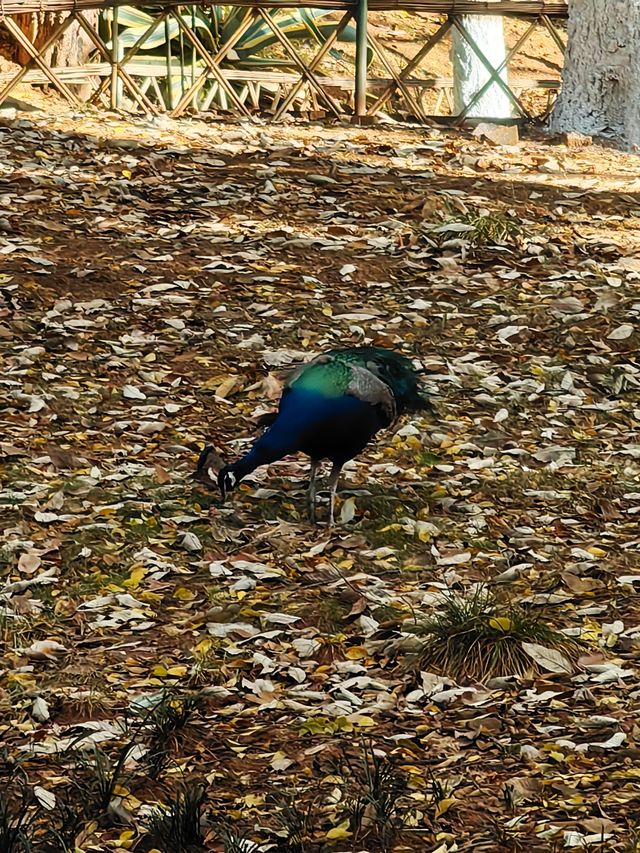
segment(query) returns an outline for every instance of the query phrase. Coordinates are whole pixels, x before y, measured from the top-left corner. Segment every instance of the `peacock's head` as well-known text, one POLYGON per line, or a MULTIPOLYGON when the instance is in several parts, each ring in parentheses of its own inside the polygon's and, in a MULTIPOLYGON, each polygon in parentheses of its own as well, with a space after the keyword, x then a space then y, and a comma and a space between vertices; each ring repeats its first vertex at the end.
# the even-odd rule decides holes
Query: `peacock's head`
POLYGON ((236 466, 232 463, 231 465, 227 465, 221 469, 218 475, 218 482, 223 502, 226 498, 228 493, 234 490, 241 479, 240 475, 236 471, 236 466))

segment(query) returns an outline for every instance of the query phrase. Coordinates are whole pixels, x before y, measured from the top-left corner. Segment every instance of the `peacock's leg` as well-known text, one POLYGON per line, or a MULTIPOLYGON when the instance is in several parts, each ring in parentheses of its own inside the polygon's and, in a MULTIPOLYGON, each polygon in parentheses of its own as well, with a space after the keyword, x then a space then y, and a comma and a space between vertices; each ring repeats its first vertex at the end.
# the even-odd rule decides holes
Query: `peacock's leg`
POLYGON ((319 462, 315 460, 311 460, 310 469, 310 477, 307 495, 308 509, 310 521, 315 524, 316 520, 316 483, 317 471, 319 466, 319 462))
POLYGON ((330 492, 329 517, 328 526, 331 527, 334 523, 334 516, 335 500, 339 478, 343 464, 333 463, 333 465, 328 483, 330 492))

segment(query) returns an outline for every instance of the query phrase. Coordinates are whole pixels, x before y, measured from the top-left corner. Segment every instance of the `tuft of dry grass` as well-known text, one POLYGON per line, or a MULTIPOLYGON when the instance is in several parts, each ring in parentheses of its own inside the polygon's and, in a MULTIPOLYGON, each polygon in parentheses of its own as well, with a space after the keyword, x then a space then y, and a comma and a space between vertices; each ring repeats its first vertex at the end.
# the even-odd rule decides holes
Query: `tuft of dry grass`
POLYGON ((578 650, 578 644, 542 621, 539 615, 530 613, 515 603, 501 603, 485 589, 480 588, 471 595, 448 594, 435 614, 418 622, 413 631, 424 640, 418 655, 418 663, 421 668, 447 675, 457 681, 483 681, 492 677, 514 675, 522 677, 527 673, 541 670, 523 647, 522 643, 534 643, 560 652, 571 660, 578 650))

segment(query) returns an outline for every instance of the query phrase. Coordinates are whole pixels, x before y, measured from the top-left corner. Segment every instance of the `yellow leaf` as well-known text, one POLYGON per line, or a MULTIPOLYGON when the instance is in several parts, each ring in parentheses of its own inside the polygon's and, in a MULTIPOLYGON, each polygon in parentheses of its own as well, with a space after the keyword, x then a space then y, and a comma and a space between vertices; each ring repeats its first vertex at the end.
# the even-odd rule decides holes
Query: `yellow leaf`
POLYGON ((351 721, 345 717, 337 717, 334 722, 333 725, 336 731, 348 732, 352 732, 354 727, 351 721))
POLYGON ((137 567, 132 570, 128 579, 124 580, 122 584, 125 587, 129 588, 133 588, 137 587, 147 574, 147 569, 144 567, 137 567))
POLYGON ((168 670, 162 665, 156 665, 151 671, 151 675, 157 677, 162 678, 166 677, 168 670))
POLYGON ((205 655, 209 652, 213 645, 213 640, 210 638, 205 638, 198 643, 192 650, 195 655, 201 656, 205 655))
POLYGON ((436 819, 441 816, 451 809, 452 806, 457 802, 454 797, 450 797, 442 800, 436 805, 435 814, 436 819))
POLYGON ((26 689, 30 689, 31 687, 35 687, 36 682, 32 675, 27 673, 11 672, 7 672, 7 679, 22 686, 26 689))
POLYGON ((157 602, 162 600, 163 596, 158 593, 153 593, 149 591, 145 590, 137 593, 138 598, 143 601, 152 602, 157 602))
POLYGON ((238 376, 230 376, 218 386, 215 392, 217 397, 225 398, 240 385, 240 380, 238 376))
POLYGON ((366 715, 356 717, 352 720, 357 727, 364 728, 373 727, 375 726, 375 722, 373 718, 366 715))
POLYGON ((498 630, 505 632, 510 632, 513 628, 513 624, 510 618, 506 617, 495 617, 489 620, 489 624, 493 629, 498 630))
POLYGON ((130 179, 131 179, 132 175, 131 171, 127 169, 123 169, 121 173, 125 178, 130 179))
POLYGON ((174 666, 167 669, 167 675, 174 677, 183 677, 187 671, 187 667, 183 665, 174 666))
POLYGON ((191 590, 184 587, 177 587, 173 594, 173 597, 181 601, 192 601, 195 597, 195 593, 191 590))
POLYGON ((350 837, 352 834, 349 830, 349 819, 347 819, 334 828, 333 828, 326 833, 326 840, 342 840, 350 837))
POLYGON ((361 646, 355 646, 350 648, 346 652, 346 657, 351 660, 359 660, 367 657, 367 652, 365 648, 361 646))
POLYGON ((135 833, 131 830, 124 830, 121 834, 117 841, 112 843, 117 846, 116 848, 118 851, 123 850, 130 850, 133 844, 133 840, 135 837, 135 833))
POLYGON ((413 775, 417 775, 421 776, 424 770, 415 765, 410 765, 404 764, 400 766, 401 770, 405 772, 413 775))
POLYGON ((116 784, 113 789, 113 792, 117 795, 122 797, 126 797, 129 793, 129 789, 120 785, 116 784))
POLYGON ((421 542, 428 542, 432 537, 431 527, 424 521, 418 520, 415 525, 415 532, 417 533, 418 537, 421 542))
POLYGON ((607 552, 599 547, 591 546, 585 549, 595 557, 605 557, 607 552))

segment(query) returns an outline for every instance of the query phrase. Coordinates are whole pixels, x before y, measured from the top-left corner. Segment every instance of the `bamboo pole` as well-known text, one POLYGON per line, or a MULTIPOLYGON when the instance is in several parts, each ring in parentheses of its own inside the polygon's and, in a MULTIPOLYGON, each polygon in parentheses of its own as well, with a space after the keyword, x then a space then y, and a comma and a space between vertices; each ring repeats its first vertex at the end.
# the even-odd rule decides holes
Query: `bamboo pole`
POLYGON ((355 122, 362 121, 367 111, 367 60, 368 38, 368 0, 358 0, 356 23, 356 48, 355 71, 355 122))
MULTIPOLYGON (((159 22, 154 22, 152 26, 123 57, 118 66, 118 75, 123 82, 134 99, 144 110, 156 116, 158 111, 124 68, 125 64, 147 37, 147 34, 155 28, 159 22)), ((104 94, 109 84, 113 70, 110 53, 104 42, 86 18, 82 12, 76 12, 76 19, 103 58, 109 62, 109 75, 105 77, 92 96, 91 103, 98 100, 105 101, 104 94)))
MULTIPOLYGON (((171 48, 170 27, 169 15, 165 19, 165 51, 166 73, 166 88, 167 92, 166 99, 166 108, 170 111, 174 109, 173 94, 172 52, 171 48)), ((180 16, 180 7, 177 7, 177 12, 180 16)))
POLYGON ((121 101, 122 89, 119 83, 119 65, 121 57, 120 52, 118 14, 118 6, 114 6, 112 20, 112 53, 111 60, 112 64, 110 102, 111 109, 117 109, 121 107, 121 101))

